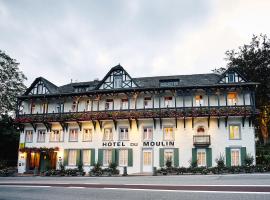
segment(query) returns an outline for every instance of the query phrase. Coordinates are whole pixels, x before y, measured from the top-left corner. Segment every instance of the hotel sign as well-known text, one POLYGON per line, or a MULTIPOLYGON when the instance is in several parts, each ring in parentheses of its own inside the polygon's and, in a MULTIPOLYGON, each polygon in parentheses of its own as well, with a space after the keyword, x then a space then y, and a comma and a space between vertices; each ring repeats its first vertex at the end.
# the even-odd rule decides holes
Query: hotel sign
MULTIPOLYGON (((158 146, 163 147, 167 147, 165 146, 173 147, 174 145, 174 141, 158 141, 154 142, 148 141, 147 142, 143 142, 143 147, 155 147, 153 146, 160 147, 158 146)), ((124 142, 115 142, 111 141, 113 142, 103 142, 102 145, 104 147, 125 147, 128 145, 124 142)), ((138 143, 129 143, 129 146, 138 146, 138 143)))

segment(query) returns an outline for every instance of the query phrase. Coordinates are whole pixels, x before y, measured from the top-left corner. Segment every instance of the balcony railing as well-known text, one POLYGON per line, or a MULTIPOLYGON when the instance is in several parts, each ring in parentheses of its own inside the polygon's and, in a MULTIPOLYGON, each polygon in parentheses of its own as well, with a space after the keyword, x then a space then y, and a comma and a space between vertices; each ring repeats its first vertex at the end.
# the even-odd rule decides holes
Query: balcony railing
POLYGON ((212 116, 216 117, 223 116, 249 116, 257 112, 250 106, 212 106, 210 107, 198 107, 164 108, 138 109, 122 110, 114 110, 110 111, 106 110, 100 111, 93 111, 71 112, 58 113, 30 114, 18 114, 15 121, 19 123, 40 122, 77 121, 105 120, 130 119, 158 118, 173 118, 196 117, 201 117, 212 116))
POLYGON ((193 138, 193 142, 194 146, 205 147, 210 145, 211 144, 210 135, 194 135, 193 138))

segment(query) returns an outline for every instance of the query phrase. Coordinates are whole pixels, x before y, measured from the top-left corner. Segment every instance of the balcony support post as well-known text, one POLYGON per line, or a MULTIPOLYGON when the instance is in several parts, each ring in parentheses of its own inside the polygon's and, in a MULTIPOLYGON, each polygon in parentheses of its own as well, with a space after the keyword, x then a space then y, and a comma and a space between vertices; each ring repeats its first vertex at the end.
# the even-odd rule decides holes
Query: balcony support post
POLYGON ((46 131, 48 132, 52 131, 51 130, 52 125, 50 123, 44 122, 43 123, 46 128, 46 131))
POLYGON ((38 125, 34 123, 30 123, 34 130, 34 132, 36 132, 37 126, 38 125))
POLYGON ((194 128, 194 118, 192 116, 192 128, 194 128))
POLYGON ((244 115, 242 118, 242 127, 246 126, 245 125, 245 121, 246 117, 244 115))
POLYGON ((186 127, 186 118, 184 116, 183 120, 184 126, 184 130, 186 127))
POLYGON ((176 116, 175 121, 175 125, 177 129, 178 126, 178 121, 176 116))
POLYGON ((156 120, 157 119, 153 118, 154 129, 156 129, 156 120))
POLYGON ((252 121, 251 117, 249 117, 249 127, 251 127, 252 121))
POLYGON ((220 126, 220 116, 219 118, 218 116, 217 121, 218 129, 220 126))
POLYGON ((225 118, 225 127, 227 127, 228 117, 227 115, 225 118))
POLYGON ((68 123, 63 122, 59 122, 63 130, 63 131, 67 131, 68 129, 68 123))
POLYGON ((92 120, 92 125, 93 123, 94 130, 96 130, 96 121, 92 120))
POLYGON ((160 129, 162 129, 162 118, 159 118, 160 124, 160 129))
POLYGON ((82 129, 82 122, 76 121, 76 122, 79 127, 80 132, 82 129))
POLYGON ((117 120, 113 119, 113 120, 115 131, 117 130, 117 120))
POLYGON ((208 117, 208 129, 210 126, 210 114, 208 117))
POLYGON ((136 118, 135 118, 137 130, 138 130, 139 126, 139 120, 136 118))
POLYGON ((132 119, 129 118, 128 120, 129 122, 129 126, 131 130, 132 128, 132 119))
POLYGON ((101 131, 102 129, 102 121, 101 120, 97 120, 100 128, 101 131))

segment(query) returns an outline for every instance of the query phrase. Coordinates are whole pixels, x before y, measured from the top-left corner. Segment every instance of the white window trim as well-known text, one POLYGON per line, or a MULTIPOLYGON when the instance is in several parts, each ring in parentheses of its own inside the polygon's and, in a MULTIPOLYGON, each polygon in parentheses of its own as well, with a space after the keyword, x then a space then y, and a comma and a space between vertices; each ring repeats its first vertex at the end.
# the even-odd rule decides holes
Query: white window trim
POLYGON ((37 143, 45 143, 46 141, 46 130, 44 129, 40 129, 38 130, 37 131, 37 143), (39 131, 44 131, 44 141, 40 141, 39 138, 40 140, 39 135, 39 131))
POLYGON ((153 133, 154 135, 153 131, 154 131, 153 127, 149 126, 146 126, 142 127, 142 141, 153 141, 153 133), (151 139, 144 139, 144 129, 152 129, 152 135, 151 139))
POLYGON ((242 162, 241 164, 241 148, 239 147, 240 148, 237 147, 233 147, 235 148, 230 148, 230 152, 231 162, 231 166, 241 166, 242 162), (239 165, 233 165, 233 162, 232 151, 238 151, 239 153, 239 165))
POLYGON ((122 126, 124 127, 119 127, 118 132, 119 136, 118 134, 119 138, 118 136, 119 141, 129 141, 130 139, 130 134, 129 136, 130 132, 130 131, 128 127, 122 126), (120 135, 121 137, 121 129, 127 129, 128 133, 127 131, 127 139, 121 139, 120 135))
POLYGON ((198 163, 198 167, 203 167, 207 166, 207 158, 206 149, 197 149, 197 164, 199 159, 198 158, 198 153, 204 153, 205 154, 205 158, 204 162, 205 164, 204 165, 202 164, 199 165, 198 163))
POLYGON ((174 126, 168 126, 170 125, 166 126, 163 126, 163 130, 162 128, 163 134, 163 141, 175 141, 175 131, 174 126), (172 139, 165 139, 165 133, 164 129, 166 128, 172 128, 173 132, 172 133, 172 139))
POLYGON ((242 140, 242 139, 241 124, 237 123, 236 124, 232 123, 228 125, 228 130, 229 136, 228 134, 229 140, 242 140), (235 139, 231 139, 230 136, 230 126, 238 126, 239 128, 239 138, 235 139))

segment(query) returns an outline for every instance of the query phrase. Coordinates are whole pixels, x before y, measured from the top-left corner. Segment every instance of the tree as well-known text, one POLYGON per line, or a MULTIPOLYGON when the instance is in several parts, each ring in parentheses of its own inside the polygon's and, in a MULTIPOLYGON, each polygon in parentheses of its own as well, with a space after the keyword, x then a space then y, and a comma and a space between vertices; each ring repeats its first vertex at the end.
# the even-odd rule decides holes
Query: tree
POLYGON ((19 133, 17 129, 14 125, 14 121, 10 114, 16 109, 16 97, 24 91, 26 87, 22 82, 27 79, 24 74, 20 71, 18 67, 19 63, 17 63, 15 59, 10 58, 7 54, 0 50, 0 151, 0 168, 4 166, 12 166, 16 165, 18 149, 19 133))
MULTIPOLYGON (((266 35, 260 35, 258 36, 254 35, 251 40, 250 44, 244 45, 238 48, 238 50, 230 50, 226 52, 227 67, 234 67, 246 78, 251 81, 260 83, 257 88, 256 93, 256 107, 259 108, 262 114, 257 118, 257 128, 261 130, 261 134, 257 135, 263 138, 265 144, 268 141, 269 123, 265 123, 270 121, 266 118, 270 118, 269 113, 270 103, 270 41, 266 35), (264 126, 267 125, 267 127, 264 126)), ((219 72, 223 72, 227 68, 220 68, 213 71, 219 72)))
POLYGON ((26 78, 24 74, 20 71, 18 67, 19 63, 17 63, 15 59, 13 59, 2 51, 0 49, 0 114, 6 114, 11 111, 14 111, 16 108, 16 97, 23 92, 26 88, 26 87, 23 82, 26 78))

